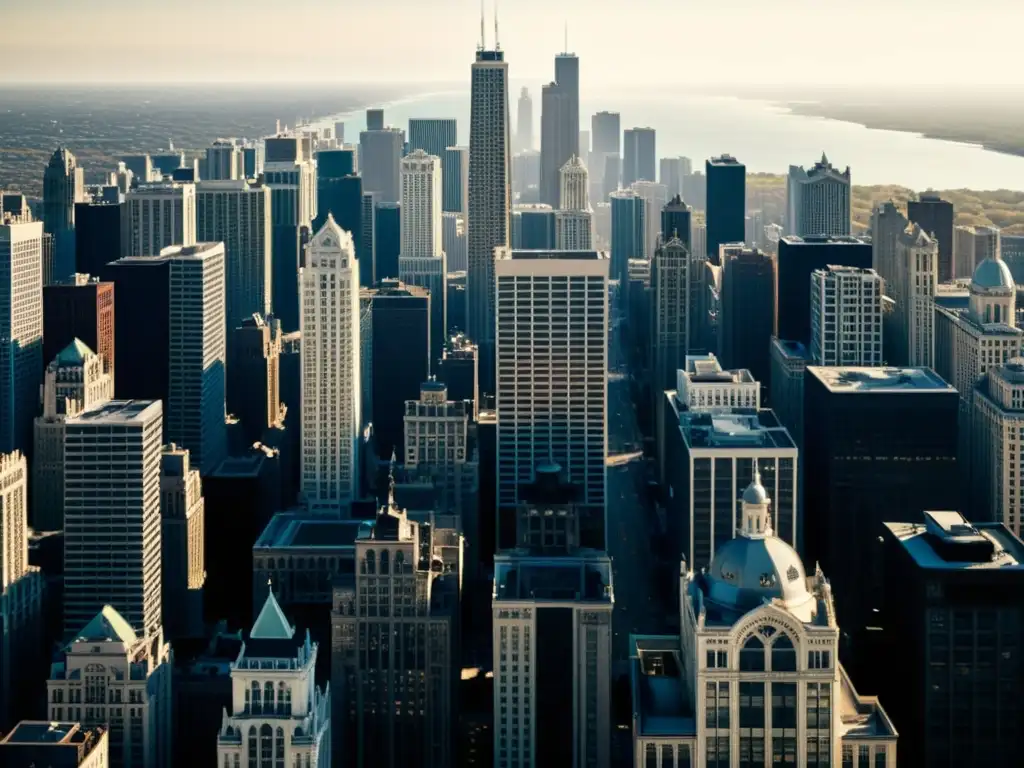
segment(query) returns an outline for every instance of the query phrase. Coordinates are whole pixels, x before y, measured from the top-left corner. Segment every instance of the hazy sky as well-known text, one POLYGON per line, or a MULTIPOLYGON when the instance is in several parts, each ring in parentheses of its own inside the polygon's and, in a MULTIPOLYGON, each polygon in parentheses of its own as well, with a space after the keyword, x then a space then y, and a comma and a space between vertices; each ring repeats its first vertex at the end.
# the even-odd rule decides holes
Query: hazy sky
MULTIPOLYGON (((585 92, 641 80, 660 85, 735 83, 895 83, 1020 84, 1019 36, 1024 20, 1022 0, 579 0, 503 0, 500 7, 501 39, 514 81, 550 79, 553 54, 562 50, 564 22, 569 22, 569 48, 581 56, 581 86, 585 92)), ((467 0, 0 0, 0 82, 161 81, 351 81, 468 82, 468 70, 479 35, 479 1, 467 0)), ((487 0, 487 43, 493 42, 493 0, 487 0)))

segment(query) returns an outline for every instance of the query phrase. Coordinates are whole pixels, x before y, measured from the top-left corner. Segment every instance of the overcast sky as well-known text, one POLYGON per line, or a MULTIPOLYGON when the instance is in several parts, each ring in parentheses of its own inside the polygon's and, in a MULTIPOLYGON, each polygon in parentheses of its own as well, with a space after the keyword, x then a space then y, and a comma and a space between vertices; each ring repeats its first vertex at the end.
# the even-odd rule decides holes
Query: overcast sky
MULTIPOLYGON (((1024 2, 1018 0, 603 0, 501 0, 501 39, 514 81, 550 79, 553 55, 563 49, 564 23, 568 22, 569 48, 581 56, 581 86, 585 93, 639 81, 659 85, 737 83, 851 84, 946 83, 959 85, 1021 83, 1019 34, 1024 24, 1024 2)), ((53 82, 187 82, 202 81, 465 82, 479 36, 480 5, 470 0, 0 0, 0 82, 48 81, 53 82)), ((487 0, 487 41, 493 43, 493 1, 487 0)))

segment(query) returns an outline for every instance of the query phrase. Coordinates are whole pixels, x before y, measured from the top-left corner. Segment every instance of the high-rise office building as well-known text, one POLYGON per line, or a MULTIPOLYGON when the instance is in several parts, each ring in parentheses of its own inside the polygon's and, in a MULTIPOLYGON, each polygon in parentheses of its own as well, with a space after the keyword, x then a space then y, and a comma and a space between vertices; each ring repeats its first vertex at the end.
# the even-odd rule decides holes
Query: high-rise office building
POLYGON ((871 662, 861 652, 875 622, 873 611, 879 607, 886 585, 881 582, 880 552, 876 544, 884 521, 907 522, 919 520, 922 509, 937 509, 955 493, 957 438, 957 394, 953 387, 926 368, 834 367, 807 366, 804 387, 804 429, 803 472, 804 508, 815 512, 804 519, 804 543, 808 556, 828 570, 835 591, 845 597, 838 616, 850 638, 851 660, 868 667, 871 662))
POLYGON ((242 146, 241 151, 241 174, 246 178, 255 179, 263 174, 265 161, 265 147, 263 143, 251 142, 242 146))
POLYGON ((549 206, 545 204, 518 204, 513 207, 511 226, 511 244, 514 249, 531 250, 541 249, 548 250, 553 249, 556 245, 556 212, 549 206))
POLYGON ((366 125, 368 131, 376 131, 384 129, 384 110, 381 108, 372 108, 366 110, 366 125))
POLYGON ((692 227, 691 220, 693 211, 690 206, 685 203, 681 197, 677 194, 668 201, 661 210, 660 236, 662 241, 666 242, 673 238, 678 238, 690 252, 693 252, 691 240, 691 233, 692 227))
POLYGON ((645 237, 646 251, 642 256, 648 260, 652 258, 659 241, 661 218, 662 213, 669 200, 665 186, 652 181, 638 181, 631 184, 631 189, 643 198, 645 205, 645 221, 646 233, 645 237))
POLYGON ((465 272, 467 268, 467 240, 465 219, 460 213, 444 212, 442 216, 442 247, 445 254, 446 267, 449 272, 465 272))
POLYGON ((168 395, 164 427, 168 440, 190 450, 193 462, 203 474, 211 472, 227 454, 227 436, 225 424, 226 368, 225 273, 225 256, 223 243, 199 243, 192 246, 165 249, 161 257, 169 259, 169 328, 168 395))
POLYGON ((834 265, 812 272, 810 290, 811 332, 811 356, 819 366, 877 366, 883 364, 883 329, 882 325, 884 281, 874 270, 834 265))
POLYGON ((823 154, 821 160, 807 171, 801 166, 790 166, 787 179, 786 228, 787 234, 799 236, 849 236, 851 232, 851 184, 849 167, 843 172, 837 171, 823 154))
MULTIPOLYGON (((229 412, 241 420, 241 427, 247 445, 260 441, 267 430, 283 422, 283 407, 280 394, 280 359, 282 344, 282 335, 279 320, 254 314, 232 330, 233 340, 227 371, 227 407, 229 412)), ((287 403, 288 408, 298 410, 300 403, 287 403)))
POLYGON ((684 368, 687 356, 704 351, 701 335, 701 320, 700 315, 705 287, 703 269, 706 260, 702 254, 690 254, 679 238, 674 237, 658 248, 651 263, 651 333, 653 376, 652 392, 656 405, 662 400, 664 391, 674 386, 677 370, 684 368))
POLYGON ((300 229, 309 226, 317 214, 315 187, 316 172, 311 158, 305 154, 303 143, 297 137, 281 135, 265 139, 264 183, 271 188, 272 242, 272 307, 275 315, 281 321, 283 332, 291 332, 298 329, 300 311, 297 273, 300 266, 300 229))
POLYGON ((975 227, 967 226, 957 226, 954 231, 955 276, 962 279, 971 276, 977 268, 985 259, 1001 258, 1001 231, 995 227, 979 226, 975 227))
POLYGON ((244 318, 256 313, 269 314, 272 304, 273 282, 271 189, 267 186, 242 180, 200 182, 196 188, 197 238, 200 243, 223 242, 225 254, 225 313, 228 328, 233 328, 244 318))
POLYGON ((615 112, 602 111, 593 115, 591 121, 593 146, 592 151, 593 155, 604 154, 610 154, 619 155, 621 138, 620 117, 619 113, 615 112))
POLYGON ((875 206, 872 210, 870 229, 872 250, 872 266, 887 283, 887 291, 897 275, 897 246, 909 223, 907 219, 893 201, 889 200, 875 206))
POLYGON ((407 155, 418 150, 423 150, 426 154, 438 157, 442 176, 446 173, 444 150, 458 145, 457 122, 456 118, 409 118, 407 155))
POLYGON ((65 421, 65 478, 64 633, 70 638, 106 605, 115 606, 132 630, 153 638, 159 631, 162 616, 160 544, 160 460, 162 448, 162 407, 160 402, 110 400, 65 421), (111 535, 116 530, 132 532, 125 535, 111 535))
POLYGON ((378 202, 382 203, 397 202, 400 198, 400 165, 405 139, 404 131, 397 128, 390 127, 379 130, 368 130, 360 133, 359 162, 364 191, 377 193, 378 202))
POLYGON ((722 243, 743 242, 745 231, 746 201, 746 167, 730 154, 706 160, 706 216, 707 236, 706 251, 709 261, 717 265, 719 257, 719 248, 722 243))
POLYGON ((534 149, 533 124, 533 105, 531 96, 528 88, 524 86, 521 90, 517 105, 517 126, 514 138, 515 151, 520 151, 534 149))
POLYGON ((468 212, 468 185, 469 163, 469 148, 465 146, 451 146, 444 149, 441 156, 443 172, 442 177, 443 192, 442 197, 443 210, 447 212, 458 213, 465 217, 468 212))
POLYGON ((1018 486, 1020 473, 1024 468, 1024 458, 1020 457, 1016 448, 1024 422, 1024 360, 1016 356, 1005 363, 991 367, 979 380, 973 391, 973 404, 969 425, 972 432, 971 451, 971 497, 976 505, 975 520, 993 520, 1004 525, 1017 536, 1021 536, 1022 502, 1018 486))
POLYGON ((159 175, 154 171, 152 157, 147 154, 143 155, 122 156, 119 161, 124 164, 125 168, 131 175, 133 185, 146 184, 159 179, 159 175))
POLYGON ((329 214, 326 224, 314 235, 307 247, 305 265, 300 271, 302 306, 300 329, 302 333, 301 401, 302 429, 301 490, 310 512, 334 516, 348 516, 350 503, 357 497, 359 472, 358 445, 362 430, 361 411, 358 267, 352 236, 340 228, 329 214))
POLYGON ((561 466, 545 458, 518 491, 519 501, 515 509, 515 548, 495 555, 492 610, 493 636, 495 766, 501 768, 538 765, 608 768, 612 763, 610 734, 612 639, 611 624, 614 595, 611 561, 605 552, 579 546, 583 489, 565 481, 561 466))
MULTIPOLYGON (((359 768, 378 765, 411 765, 440 767, 452 765, 454 747, 456 648, 459 595, 458 574, 440 566, 445 532, 413 520, 395 504, 393 476, 387 501, 355 541, 355 568, 353 574, 342 576, 334 589, 332 614, 332 683, 338 693, 333 719, 343 730, 338 739, 338 759, 344 750, 350 764, 359 768), (384 638, 397 638, 405 652, 385 655, 374 650, 384 638), (397 685, 380 685, 380 680, 395 680, 397 685)), ((461 559, 461 536, 454 541, 461 559)))
POLYGON ((442 237, 442 184, 440 158, 417 149, 401 160, 401 248, 399 260, 399 279, 406 284, 417 285, 429 290, 431 297, 431 315, 430 320, 431 344, 434 349, 441 349, 447 336, 446 297, 446 284, 447 269, 442 237))
POLYGON ((66 147, 60 146, 54 151, 44 172, 43 185, 43 229, 54 237, 54 274, 59 278, 63 278, 75 271, 75 205, 85 200, 83 169, 78 166, 76 158, 66 147))
POLYGON ((313 223, 313 231, 319 231, 329 214, 333 216, 339 227, 352 235, 360 270, 360 285, 372 285, 374 262, 374 241, 372 227, 375 222, 372 210, 373 197, 364 195, 362 177, 354 171, 354 149, 323 150, 318 155, 317 180, 317 216, 313 223), (368 237, 365 233, 364 218, 367 213, 364 202, 369 199, 370 217, 368 237))
POLYGON ((374 274, 378 280, 396 277, 399 273, 399 261, 401 254, 401 203, 374 203, 374 253, 375 257, 374 274))
POLYGON ((592 211, 589 200, 589 174, 579 157, 574 156, 560 169, 560 196, 559 209, 555 214, 555 247, 559 250, 590 250, 592 246, 592 211))
POLYGON ((8 214, 0 218, 0 453, 10 453, 18 449, 28 454, 32 440, 32 421, 38 411, 40 382, 43 366, 43 299, 42 254, 43 222, 22 221, 8 214))
POLYGON ((226 713, 217 737, 215 765, 262 764, 327 768, 332 764, 331 723, 331 692, 316 685, 314 673, 318 657, 318 644, 311 641, 309 631, 301 632, 289 622, 271 591, 254 624, 244 637, 238 660, 230 669, 232 695, 230 713, 226 713), (269 666, 276 670, 286 670, 286 674, 274 676, 276 681, 268 680, 265 671, 269 666))
POLYGON ((245 177, 240 144, 234 139, 218 139, 206 149, 206 162, 204 180, 212 181, 227 180, 236 180, 245 177))
POLYGON ((725 368, 747 367, 758 382, 767 387, 770 380, 770 343, 775 313, 775 291, 776 263, 774 258, 757 249, 741 247, 733 248, 728 245, 721 249, 722 267, 721 300, 721 313, 718 319, 718 343, 719 357, 725 368))
POLYGON ((454 401, 470 400, 472 404, 471 418, 476 422, 480 408, 477 348, 464 334, 459 333, 451 336, 442 352, 438 368, 437 380, 443 382, 447 387, 450 398, 454 401))
MULTIPOLYGON (((102 200, 75 203, 75 245, 74 272, 95 275, 100 274, 104 265, 129 254, 127 206, 122 196, 116 203, 102 200)), ((67 275, 58 275, 58 279, 65 279, 67 275)))
POLYGON ((867 240, 853 237, 845 238, 784 236, 780 241, 777 262, 777 321, 775 325, 776 336, 781 339, 798 341, 809 345, 811 336, 810 293, 810 276, 815 271, 833 265, 866 269, 872 266, 872 244, 867 240))
POLYGON ((553 460, 566 468, 570 479, 581 487, 581 534, 584 545, 604 548, 607 432, 607 395, 608 259, 597 251, 560 251, 538 252, 505 250, 496 263, 497 295, 497 384, 498 452, 501 459, 498 469, 498 498, 503 517, 507 517, 519 502, 519 487, 531 480, 537 464, 553 460))
POLYGON ((60 722, 21 720, 0 741, 0 764, 11 766, 51 765, 72 768, 103 768, 111 764, 109 753, 109 732, 106 727, 84 728, 77 722, 60 722))
POLYGON ((743 490, 739 504, 737 537, 722 546, 704 573, 684 560, 679 569, 680 633, 667 636, 635 635, 630 641, 634 765, 737 765, 882 766, 896 765, 897 730, 876 697, 860 695, 838 658, 842 634, 831 586, 820 568, 809 576, 796 549, 774 531, 770 482, 765 488, 755 467, 753 481, 743 490))
POLYGON ((814 363, 804 343, 790 340, 782 340, 772 335, 771 344, 770 402, 780 421, 788 430, 798 446, 803 447, 803 408, 804 378, 807 365, 814 363))
POLYGON ((659 172, 658 181, 667 188, 667 193, 670 199, 683 195, 683 180, 692 173, 692 163, 688 157, 677 157, 661 158, 659 164, 659 172))
POLYGON ((376 240, 377 212, 374 193, 362 192, 361 223, 361 235, 359 239, 363 249, 362 254, 357 251, 357 259, 361 254, 365 257, 359 260, 359 281, 361 287, 370 287, 376 279, 377 270, 376 263, 376 240))
POLYGON ((579 59, 574 54, 562 53, 555 58, 555 80, 542 88, 540 183, 540 202, 558 208, 560 200, 560 170, 573 157, 579 155, 579 59))
POLYGON ((627 188, 637 181, 648 181, 653 182, 657 181, 656 152, 656 134, 653 128, 639 128, 625 129, 623 134, 622 186, 627 188))
POLYGON ((886 294, 895 301, 886 344, 893 352, 886 362, 916 367, 934 367, 934 330, 935 318, 934 299, 937 287, 938 269, 941 259, 938 242, 915 223, 911 229, 902 233, 897 237, 893 275, 885 277, 886 294))
POLYGON ((482 39, 472 70, 468 205, 469 209, 468 234, 467 333, 479 346, 481 389, 488 394, 495 391, 495 309, 494 305, 495 283, 494 271, 495 249, 509 247, 511 202, 509 119, 508 65, 495 39, 494 50, 485 50, 482 39))
POLYGON ((928 192, 921 194, 918 200, 910 200, 907 204, 907 216, 910 221, 919 225, 922 231, 938 243, 938 265, 937 270, 938 282, 943 283, 952 280, 956 274, 954 270, 954 208, 952 203, 944 200, 936 193, 928 192))
POLYGON ((621 190, 610 194, 611 219, 610 278, 619 281, 620 285, 626 283, 628 263, 629 259, 641 259, 646 257, 647 247, 646 202, 634 190, 621 190))
POLYGON ((105 369, 113 375, 115 367, 115 316, 114 285, 83 274, 75 274, 66 282, 43 286, 43 360, 48 364, 63 349, 75 339, 79 339, 102 356, 105 369))
POLYGON ((173 245, 190 246, 196 242, 196 189, 194 184, 163 182, 137 186, 129 192, 126 198, 128 221, 128 256, 157 256, 162 249, 173 245))
POLYGON ((923 520, 885 523, 880 534, 885 585, 880 619, 885 637, 896 637, 918 651, 900 662, 880 654, 877 674, 882 696, 900 732, 901 760, 908 764, 927 766, 987 763, 1006 766, 1016 762, 1022 713, 1009 691, 1020 672, 1014 652, 1021 638, 1019 594, 1024 576, 1024 543, 1001 523, 971 523, 956 511, 924 511, 923 520))
POLYGON ((32 524, 36 530, 46 531, 62 530, 64 521, 64 450, 65 420, 114 397, 113 375, 105 371, 104 360, 76 337, 48 363, 44 377, 43 392, 43 414, 34 420, 34 448, 32 468, 33 507, 32 524))
MULTIPOLYGON (((102 606, 89 617, 69 632, 70 641, 52 665, 47 687, 48 712, 51 722, 73 717, 87 728, 106 727, 109 735, 110 768, 171 768, 173 707, 171 646, 164 639, 158 625, 152 633, 137 633, 130 620, 111 605, 102 606), (79 714, 76 704, 83 701, 89 702, 79 714)), ((159 526, 158 500, 154 486, 153 494, 159 526)))
POLYGON ((203 589, 206 576, 204 561, 204 504, 199 470, 192 467, 188 450, 171 443, 164 448, 161 458, 160 493, 161 519, 161 581, 164 634, 171 641, 204 636, 203 613, 203 589))
POLYGON ((154 175, 158 181, 163 177, 170 177, 175 170, 182 168, 185 164, 185 157, 183 152, 171 149, 165 154, 156 154, 151 156, 154 175))

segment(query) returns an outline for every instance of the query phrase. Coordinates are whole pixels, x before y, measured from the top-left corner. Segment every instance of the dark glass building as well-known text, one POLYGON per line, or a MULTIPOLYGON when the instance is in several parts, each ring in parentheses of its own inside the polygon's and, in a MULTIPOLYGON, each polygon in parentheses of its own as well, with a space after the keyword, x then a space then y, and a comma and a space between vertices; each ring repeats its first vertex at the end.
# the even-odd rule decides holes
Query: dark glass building
POLYGON ((467 272, 449 272, 446 279, 446 308, 448 328, 448 333, 465 330, 466 325, 467 298, 466 293, 467 272))
MULTIPOLYGON (((360 266, 360 283, 363 278, 364 261, 372 270, 373 260, 373 241, 365 239, 363 226, 364 200, 361 176, 351 173, 340 176, 324 175, 322 169, 318 168, 317 185, 317 206, 318 212, 312 227, 313 232, 319 231, 330 213, 338 225, 353 236, 353 243, 360 266)), ((333 166, 342 171, 351 164, 351 150, 338 150, 337 151, 321 152, 319 156, 329 155, 333 166), (340 153, 349 155, 348 162, 336 157, 340 153)))
POLYGON ((515 206, 512 216, 512 248, 526 250, 547 250, 555 248, 555 212, 550 206, 541 204, 515 206))
POLYGON ((115 319, 114 284, 110 282, 100 282, 98 278, 86 279, 84 275, 77 275, 67 283, 46 285, 43 289, 43 360, 44 366, 53 360, 61 350, 77 338, 103 357, 106 371, 113 374, 115 362, 115 319))
POLYGON ((471 400, 473 404, 471 415, 475 421, 478 412, 479 390, 478 355, 477 347, 464 334, 460 333, 450 337, 439 362, 437 378, 447 386, 449 400, 455 401, 471 400))
POLYGON ((419 149, 424 150, 427 154, 439 157, 441 161, 442 181, 447 173, 445 151, 448 147, 454 147, 458 144, 457 127, 457 120, 453 118, 410 118, 408 128, 408 145, 407 154, 419 149))
POLYGON ((376 217, 377 209, 375 193, 363 191, 362 196, 361 221, 362 233, 360 239, 362 246, 362 253, 364 257, 359 259, 360 287, 370 287, 375 283, 377 273, 376 264, 376 217))
POLYGON ((397 278, 399 274, 399 259, 401 247, 401 208, 400 203, 378 203, 375 207, 376 211, 375 232, 375 267, 374 272, 378 282, 390 278, 397 278))
POLYGON ((836 599, 839 626, 843 628, 845 662, 870 678, 871 660, 866 653, 884 589, 896 588, 883 582, 878 540, 885 522, 918 522, 922 510, 945 507, 956 488, 959 397, 955 389, 928 368, 834 367, 807 366, 804 379, 804 509, 809 510, 804 520, 805 561, 818 562, 829 576, 836 599))
POLYGON ((429 326, 430 294, 425 288, 405 284, 395 279, 378 281, 376 287, 367 291, 372 302, 372 418, 378 454, 381 459, 389 459, 393 451, 403 451, 405 401, 419 399, 421 383, 428 379, 431 359, 429 326))
POLYGON ((1024 639, 1024 544, 1002 523, 971 524, 956 511, 926 511, 913 522, 886 522, 880 534, 885 588, 880 618, 885 651, 872 656, 879 694, 899 734, 899 760, 902 765, 929 766, 985 765, 1007 766, 1020 764, 1020 735, 1024 730, 1024 712, 1018 692, 1022 671, 1020 652, 1024 639), (913 652, 892 653, 896 644, 913 652))
POLYGON ((954 207, 952 203, 944 200, 936 193, 923 193, 918 200, 908 200, 908 219, 912 222, 918 224, 925 232, 934 236, 938 244, 938 279, 940 283, 952 280, 954 276, 953 249, 954 227, 954 207))
POLYGON ((662 241, 666 242, 674 237, 678 238, 685 246, 689 253, 691 249, 691 209, 678 194, 663 207, 661 214, 661 233, 662 241))
POLYGON ((106 264, 128 255, 127 250, 128 244, 126 207, 125 203, 90 202, 92 203, 75 203, 75 272, 92 275, 99 275, 106 264))
POLYGON ((718 320, 718 358, 725 369, 748 368, 756 380, 761 383, 762 392, 768 389, 770 373, 770 344, 775 312, 775 287, 776 267, 774 257, 757 249, 739 248, 726 248, 722 268, 720 299, 720 312, 718 320))
POLYGON ((280 359, 282 339, 280 324, 276 319, 256 314, 242 321, 241 325, 232 330, 233 341, 227 368, 227 383, 226 392, 228 412, 240 419, 246 446, 264 440, 266 431, 273 427, 283 427, 280 390, 280 359))
MULTIPOLYGON (((345 177, 356 173, 355 156, 355 149, 333 149, 319 151, 316 156, 317 162, 317 174, 318 180, 324 178, 336 179, 345 177)), ((318 216, 325 215, 318 211, 318 216)), ((313 227, 318 231, 320 226, 313 227)))
POLYGON ((730 154, 706 160, 706 242, 708 259, 714 264, 719 264, 719 246, 724 243, 734 243, 745 242, 746 194, 746 167, 730 154))
MULTIPOLYGON (((833 237, 821 236, 807 237, 787 236, 780 239, 777 264, 777 317, 775 325, 775 335, 781 339, 796 341, 809 345, 811 324, 810 313, 810 280, 812 272, 830 265, 839 265, 860 268, 872 268, 872 246, 870 242, 856 237, 833 237)), ((743 239, 742 230, 739 239, 743 239)))

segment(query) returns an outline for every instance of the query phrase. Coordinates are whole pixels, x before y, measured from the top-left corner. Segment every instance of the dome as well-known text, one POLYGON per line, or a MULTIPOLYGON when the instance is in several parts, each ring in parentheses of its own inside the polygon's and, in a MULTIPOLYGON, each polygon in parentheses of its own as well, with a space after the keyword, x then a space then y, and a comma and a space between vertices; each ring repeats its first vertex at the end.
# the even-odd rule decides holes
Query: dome
POLYGON ((766 504, 768 501, 767 493, 760 481, 760 477, 758 474, 754 480, 745 490, 742 497, 742 502, 746 504, 759 505, 766 504))
POLYGON ((807 588, 806 574, 800 557, 790 545, 774 536, 753 539, 742 535, 720 546, 707 572, 708 600, 720 606, 742 612, 752 610, 767 600, 778 599, 790 610, 801 608, 812 602, 813 598, 807 588))
POLYGON ((1016 291, 1016 285, 1009 268, 1002 259, 987 258, 978 264, 972 277, 971 288, 984 291, 999 290, 1016 291))

